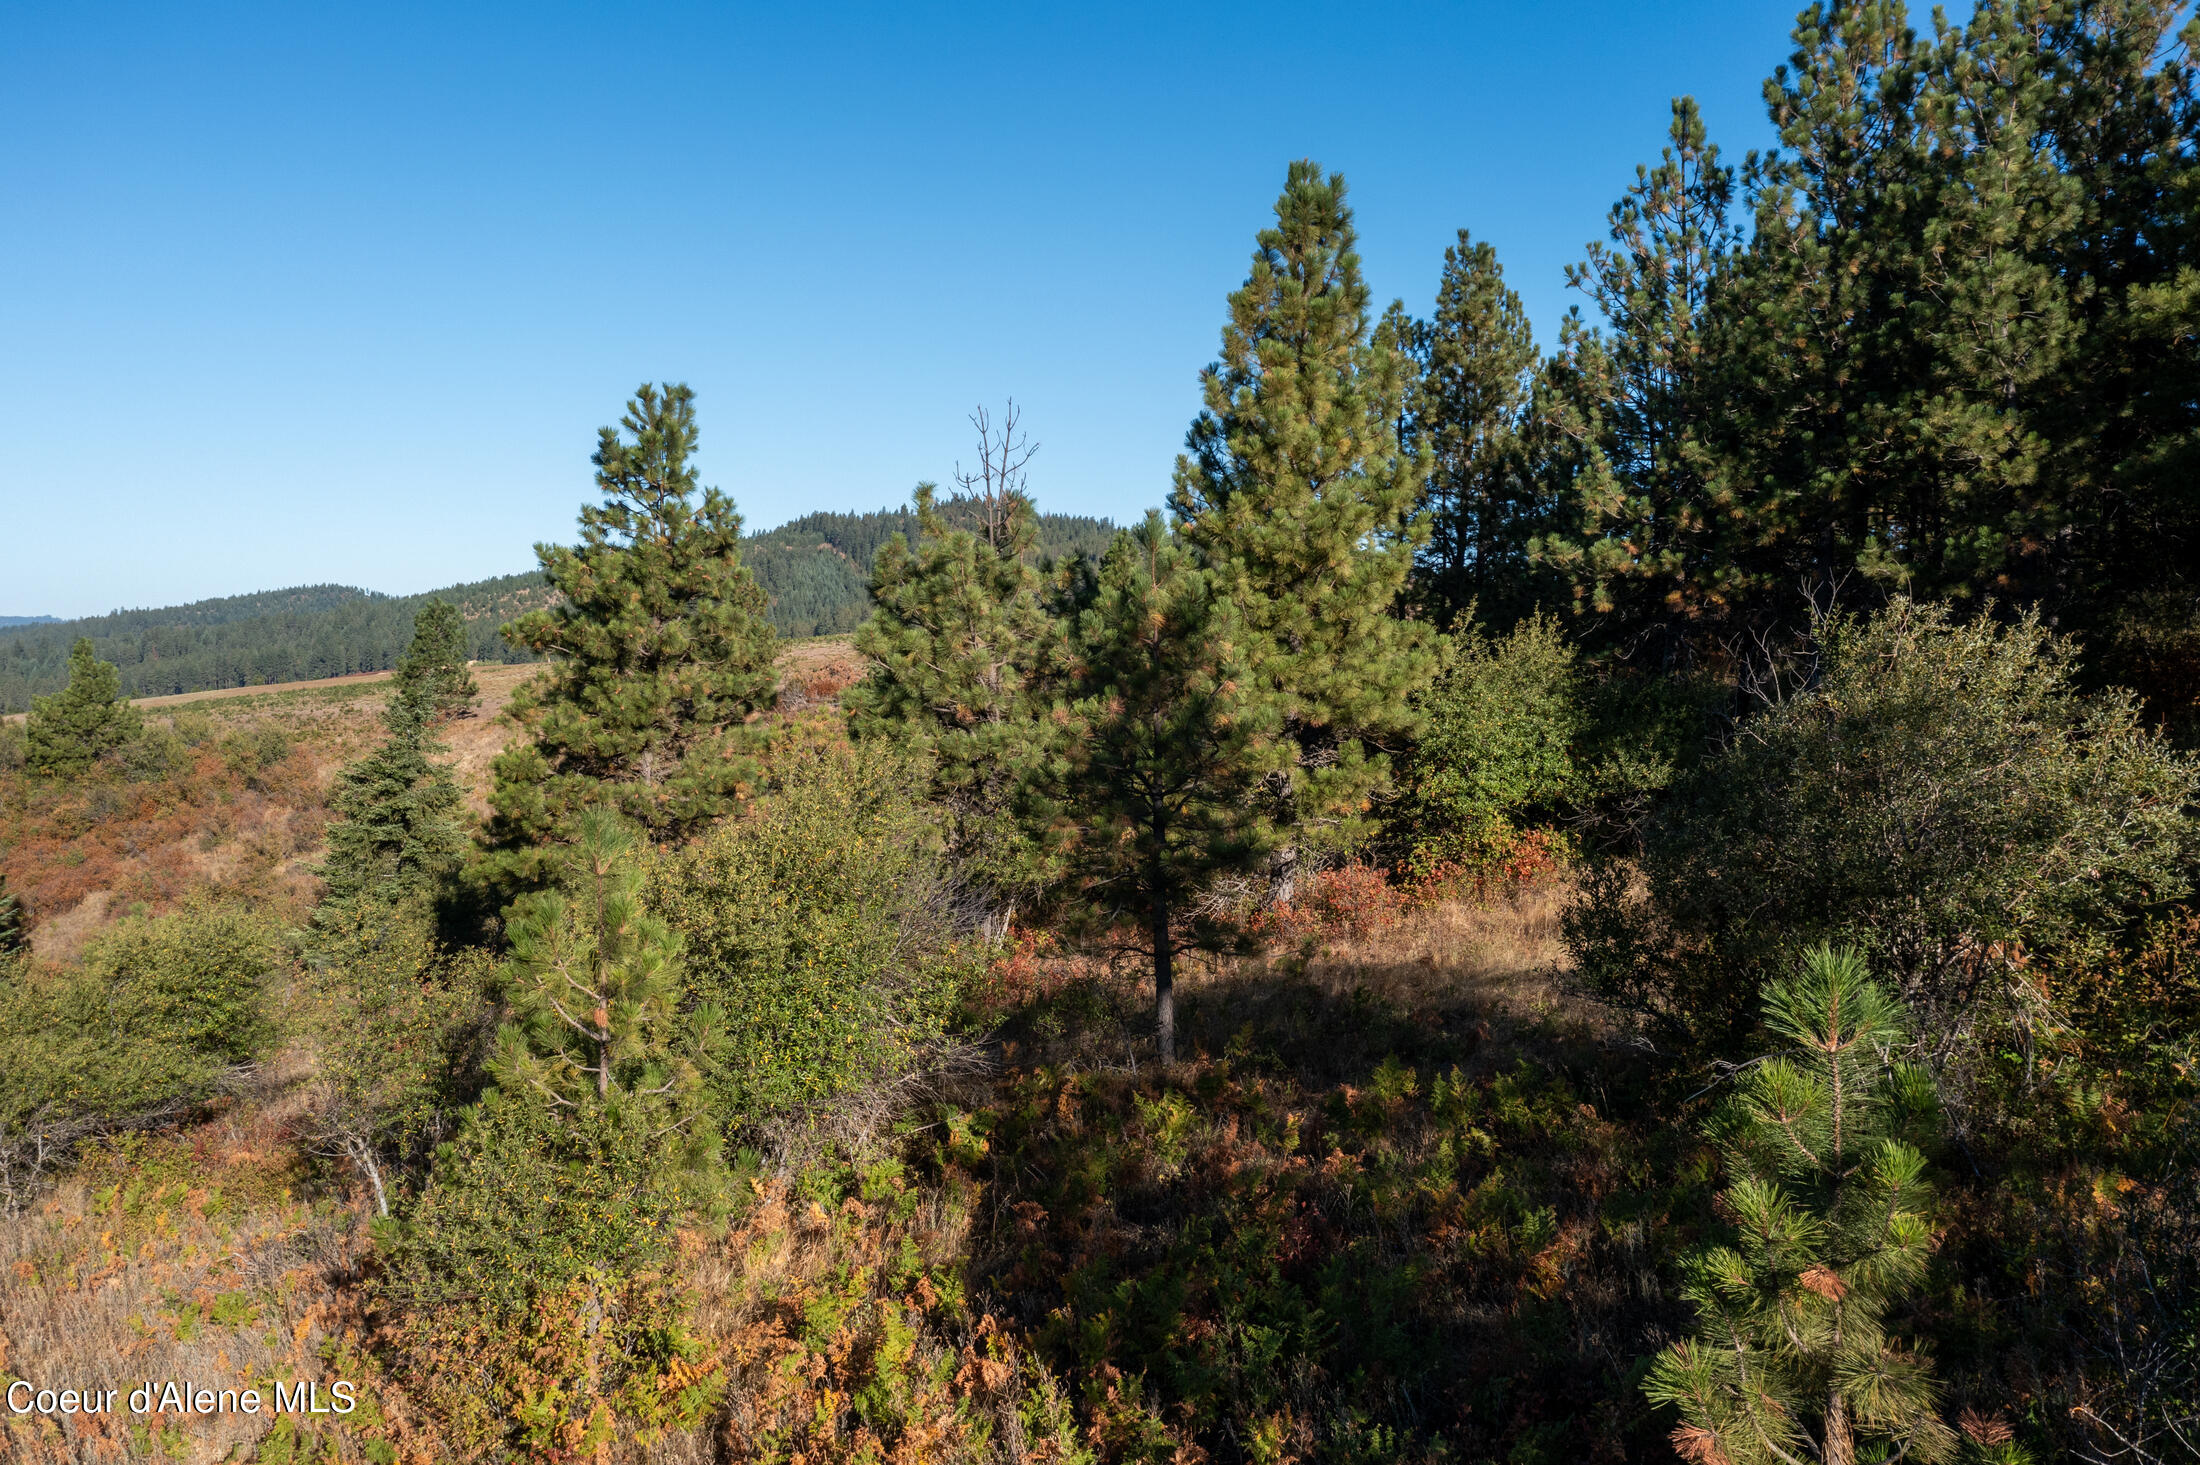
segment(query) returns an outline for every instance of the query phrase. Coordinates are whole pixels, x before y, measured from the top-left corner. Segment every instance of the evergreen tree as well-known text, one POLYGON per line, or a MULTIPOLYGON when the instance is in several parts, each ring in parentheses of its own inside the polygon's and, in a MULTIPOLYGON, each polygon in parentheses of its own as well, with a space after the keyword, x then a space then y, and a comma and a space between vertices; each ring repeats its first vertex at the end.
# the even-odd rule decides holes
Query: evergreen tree
POLYGON ((393 695, 383 713, 385 737, 380 747, 341 770, 329 803, 337 818, 328 832, 329 853, 320 870, 329 902, 346 902, 362 897, 394 902, 428 894, 458 866, 467 838, 458 813, 463 798, 449 767, 435 759, 445 748, 433 740, 422 703, 393 695))
POLYGON ((457 867, 467 839, 460 815, 462 794, 449 767, 436 759, 446 749, 432 737, 435 720, 470 710, 475 691, 462 657, 452 660, 453 631, 463 625, 455 608, 437 599, 417 613, 415 635, 392 680, 382 719, 386 734, 380 747, 341 770, 330 803, 339 820, 329 828, 329 854, 321 869, 330 902, 347 902, 362 896, 395 903, 428 894, 457 867))
POLYGON ((1766 1026, 1793 1049, 1750 1068, 1740 1095, 1713 1125, 1734 1182, 1723 1194, 1737 1229, 1737 1246, 1712 1246, 1692 1258, 1685 1293, 1699 1315, 1699 1333, 1660 1354, 1643 1386, 1653 1400, 1675 1406, 1683 1418, 1672 1439, 1684 1460, 1779 1465, 1811 1457, 1830 1465, 1855 1465, 1860 1441, 1883 1441, 1922 1462, 1954 1455, 1955 1433, 1934 1414, 1935 1389, 1927 1362, 1889 1337, 1886 1315, 1923 1277, 1933 1242, 1924 1156, 1902 1135, 1931 1110, 1931 1081, 1917 1068, 1890 1067, 1887 1055, 1907 1039, 1903 1014, 1872 982, 1856 954, 1819 946, 1806 954, 1798 977, 1767 988, 1766 1026))
POLYGON ((1461 229, 1456 244, 1446 248, 1434 315, 1413 333, 1422 371, 1409 395, 1407 445, 1426 448, 1431 462, 1422 499, 1430 536, 1419 557, 1423 591, 1439 624, 1448 627, 1471 605, 1479 605, 1482 618, 1507 627, 1532 606, 1527 549, 1541 517, 1524 480, 1519 437, 1539 356, 1520 298, 1506 285, 1494 249, 1461 229))
POLYGON ((1182 534, 1243 619, 1251 674, 1277 691, 1296 757, 1277 783, 1277 811, 1302 843, 1346 844, 1365 830, 1365 814, 1389 777, 1387 750, 1412 730, 1411 694, 1433 672, 1429 630, 1391 614, 1424 533, 1414 511, 1425 462, 1398 441, 1409 363, 1393 341, 1374 342, 1344 180, 1302 160, 1290 165, 1274 228, 1261 230, 1249 278, 1230 298, 1220 360, 1203 373, 1204 408, 1177 463, 1171 504, 1182 534))
POLYGON ((25 949, 28 942, 25 917, 20 899, 8 890, 5 875, 0 873, 0 958, 12 957, 25 949))
POLYGON ((97 659, 91 640, 79 637, 70 652, 68 686, 55 694, 33 699, 27 722, 27 763, 33 770, 50 776, 71 777, 82 775, 105 753, 134 739, 143 728, 137 708, 121 699, 118 670, 113 664, 97 659))
POLYGON ((1043 665, 1050 633, 1042 576, 1032 562, 1037 521, 1021 472, 1030 452, 1016 438, 1013 406, 997 441, 987 426, 979 426, 984 473, 943 506, 932 483, 919 484, 914 499, 920 538, 913 549, 899 533, 879 552, 869 587, 876 610, 857 632, 855 647, 873 662, 869 675, 844 699, 858 737, 886 737, 922 753, 931 765, 934 797, 947 812, 949 854, 995 896, 1012 898, 1037 878, 1037 852, 1013 815, 1015 789, 1045 751, 1049 726, 1043 722, 1043 665))
POLYGON ((469 669, 464 618, 458 607, 436 596, 416 614, 411 642, 396 668, 396 678, 413 696, 424 699, 430 722, 468 715, 479 692, 469 669))
POLYGON ((653 1134, 667 1174, 707 1187, 718 1170, 718 1135, 702 1107, 703 1064, 722 1024, 715 1008, 680 1011, 682 940, 642 904, 639 843, 633 830, 609 809, 592 808, 576 817, 573 842, 562 852, 559 886, 520 897, 506 915, 511 950, 505 985, 511 1018, 500 1030, 489 1070, 499 1090, 514 1102, 545 1106, 565 1124, 653 1134))
POLYGON ((1691 434, 1706 414, 1702 333, 1718 272, 1734 245, 1730 214, 1734 177, 1708 138, 1694 98, 1675 99, 1668 143, 1656 168, 1638 168, 1636 182, 1610 213, 1609 244, 1591 244, 1587 263, 1569 268, 1569 283, 1589 294, 1610 326, 1604 340, 1572 344, 1584 367, 1573 382, 1603 388, 1604 400, 1580 404, 1581 426, 1595 433, 1595 456, 1561 508, 1563 527, 1535 543, 1536 556, 1571 582, 1577 609, 1617 621, 1623 636, 1648 632, 1656 659, 1668 665, 1689 655, 1692 625, 1717 614, 1734 591, 1731 560, 1719 549, 1730 528, 1721 490, 1709 482, 1691 434))
POLYGON ((1251 672, 1245 628, 1235 604, 1220 588, 1221 574, 1198 566, 1157 514, 1120 536, 1100 567, 1095 595, 1070 634, 1071 677, 1058 750, 1038 782, 1041 808, 1051 817, 1073 880, 1092 903, 1108 915, 1127 914, 1145 926, 1155 981, 1157 1028, 1162 1062, 1174 1061, 1173 959, 1193 900, 1219 872, 1249 869, 1272 850, 1274 831, 1258 789, 1286 760, 1278 697, 1251 672))
POLYGON ((713 487, 700 490, 690 460, 698 440, 692 390, 643 385, 622 420, 629 438, 606 426, 593 459, 605 502, 581 508, 581 546, 537 546, 544 575, 563 598, 557 606, 525 615, 503 629, 505 639, 551 658, 548 670, 513 696, 509 714, 528 735, 497 759, 491 837, 514 875, 535 879, 543 869, 540 846, 561 836, 580 809, 602 801, 626 813, 660 841, 684 836, 735 807, 758 777, 747 721, 775 701, 774 638, 762 593, 740 559, 741 521, 731 501, 713 487))

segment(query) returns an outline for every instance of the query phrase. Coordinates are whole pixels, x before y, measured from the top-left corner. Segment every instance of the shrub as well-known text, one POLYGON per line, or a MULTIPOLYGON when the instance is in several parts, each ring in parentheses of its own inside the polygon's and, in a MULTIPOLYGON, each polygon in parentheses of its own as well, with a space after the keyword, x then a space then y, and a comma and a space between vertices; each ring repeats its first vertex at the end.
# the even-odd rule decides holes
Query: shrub
POLYGON ((1855 944, 1893 984, 1943 1056, 1967 1035, 1980 1003, 2004 995, 2017 945, 2051 946, 2118 923, 2122 912, 2183 893, 2200 767, 2142 727, 2130 698, 2083 695, 2071 686, 2070 648, 2031 621, 1956 625, 1945 610, 1899 601, 1872 618, 1827 617, 1815 629, 1816 680, 1743 724, 1724 751, 1684 778, 1646 829, 1639 872, 1611 863, 1591 872, 1567 923, 1567 938, 1589 983, 1675 1040, 1734 1042, 1762 983, 1815 942, 1855 944))
POLYGON ((130 1021, 143 1031, 155 1031, 216 1063, 235 1064, 255 1058, 275 1032, 265 990, 280 961, 279 933, 267 922, 237 908, 203 904, 157 918, 126 918, 87 946, 80 963, 85 976, 131 1014, 130 1021))
POLYGON ((788 748, 777 758, 777 789, 691 846, 663 853, 651 871, 647 903, 685 936, 689 1005, 713 1005, 723 1012, 726 1038, 708 1077, 715 1103, 730 1124, 750 1122, 771 1111, 805 1105, 900 1062, 942 1031, 963 980, 979 955, 956 941, 957 914, 932 814, 913 797, 906 764, 879 744, 824 743, 788 748))
POLYGON ((1409 867, 1422 870, 1451 862, 1472 868, 1504 857, 1524 824, 1552 818, 1580 792, 1584 773, 1576 758, 1589 720, 1575 650, 1551 617, 1535 616, 1494 642, 1471 626, 1442 646, 1437 677, 1420 699, 1427 718, 1405 780, 1400 812, 1408 827, 1409 867))
POLYGON ((712 1400, 709 1392, 665 1385, 698 1354, 683 1325, 683 1303, 661 1273, 686 1198, 666 1174, 657 1137, 638 1110, 619 1110, 608 1123, 561 1123, 549 1105, 492 1091, 475 1107, 457 1138, 439 1149, 431 1184, 402 1220, 383 1229, 374 1295, 381 1346, 439 1422, 447 1458, 585 1459, 622 1424, 648 1429, 692 1424, 712 1400))
POLYGON ((50 1169, 64 1162, 81 1141, 102 1132, 179 1117, 215 1094, 226 1071, 257 1056, 273 1032, 264 1001, 267 981, 278 965, 277 936, 267 925, 242 912, 202 906, 155 919, 129 918, 91 944, 78 967, 0 966, 0 1045, 8 1052, 9 1081, 0 1087, 0 1206, 19 1207, 50 1169))
POLYGON ((305 1133, 316 1152, 349 1164, 372 1189, 380 1215, 390 1215, 388 1167, 425 1159, 433 1144, 446 1137, 458 1110, 473 1098, 490 976, 488 954, 475 948, 451 953, 437 946, 430 914, 422 908, 362 903, 322 908, 306 957, 309 975, 299 1024, 312 1037, 317 1055, 305 1133))

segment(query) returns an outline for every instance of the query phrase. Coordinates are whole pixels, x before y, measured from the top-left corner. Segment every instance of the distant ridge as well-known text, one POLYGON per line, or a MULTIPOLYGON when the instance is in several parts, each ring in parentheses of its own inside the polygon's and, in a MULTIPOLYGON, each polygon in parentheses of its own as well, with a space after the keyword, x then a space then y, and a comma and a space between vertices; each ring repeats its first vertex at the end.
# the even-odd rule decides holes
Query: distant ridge
MULTIPOLYGON (((535 659, 503 642, 497 628, 526 610, 549 604, 553 596, 539 573, 531 571, 452 586, 419 595, 393 596, 342 585, 303 586, 63 621, 52 617, 0 617, 0 713, 25 711, 31 699, 65 685, 68 650, 78 637, 91 637, 98 655, 118 666, 124 696, 143 697, 317 679, 390 669, 408 641, 414 614, 433 595, 454 602, 464 615, 470 658, 515 663, 535 659)), ((916 535, 915 514, 904 508, 865 513, 814 513, 745 539, 743 555, 772 601, 771 620, 784 637, 831 635, 853 630, 870 612, 866 586, 874 558, 895 532, 916 535)), ((1107 519, 1042 514, 1039 551, 1048 557, 1102 553, 1116 530, 1107 519)))

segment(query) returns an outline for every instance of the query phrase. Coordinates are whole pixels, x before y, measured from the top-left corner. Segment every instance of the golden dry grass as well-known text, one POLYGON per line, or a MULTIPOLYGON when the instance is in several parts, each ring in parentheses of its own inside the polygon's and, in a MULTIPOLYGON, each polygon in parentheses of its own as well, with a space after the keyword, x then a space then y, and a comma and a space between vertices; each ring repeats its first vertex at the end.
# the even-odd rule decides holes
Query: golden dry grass
POLYGON ((276 1108, 250 1105, 226 1121, 97 1153, 37 1207, 0 1226, 0 1374, 55 1388, 117 1390, 115 1413, 59 1418, 0 1414, 0 1456, 25 1462, 172 1461, 187 1465, 246 1457, 243 1449, 278 1427, 270 1392, 275 1381, 320 1380, 325 1388, 339 1373, 322 1355, 345 1306, 337 1285, 348 1272, 363 1235, 360 1208, 310 1196, 276 1108), (128 1392, 145 1381, 236 1391, 260 1390, 261 1413, 128 1413, 128 1392))

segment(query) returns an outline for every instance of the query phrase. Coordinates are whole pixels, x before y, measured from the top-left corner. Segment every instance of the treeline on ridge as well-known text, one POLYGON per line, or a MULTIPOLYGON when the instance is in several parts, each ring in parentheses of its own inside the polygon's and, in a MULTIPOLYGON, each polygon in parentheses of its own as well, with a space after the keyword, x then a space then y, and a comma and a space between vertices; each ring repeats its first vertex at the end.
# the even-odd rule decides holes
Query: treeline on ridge
MULTIPOLYGON (((32 697, 57 691, 67 683, 69 651, 79 637, 89 637, 100 659, 118 667, 123 696, 145 697, 332 677, 394 669, 412 635, 415 616, 431 598, 456 605, 463 620, 466 657, 476 661, 525 662, 536 658, 501 639, 499 627, 524 611, 548 604, 552 595, 538 571, 476 581, 414 596, 392 596, 339 585, 305 586, 72 620, 0 625, 0 714, 26 711, 32 697)), ((852 632, 870 611, 867 583, 876 553, 898 532, 917 536, 913 511, 902 508, 860 513, 818 512, 748 538, 743 553, 771 602, 769 618, 783 638, 852 632)), ((1038 551, 1047 557, 1103 551, 1114 530, 1108 521, 1081 516, 1043 515, 1038 551)))

